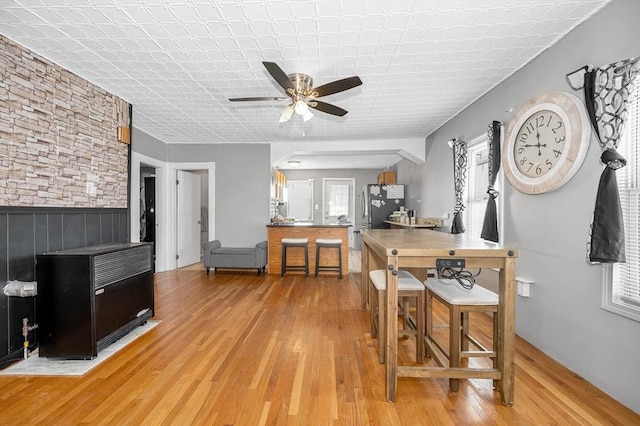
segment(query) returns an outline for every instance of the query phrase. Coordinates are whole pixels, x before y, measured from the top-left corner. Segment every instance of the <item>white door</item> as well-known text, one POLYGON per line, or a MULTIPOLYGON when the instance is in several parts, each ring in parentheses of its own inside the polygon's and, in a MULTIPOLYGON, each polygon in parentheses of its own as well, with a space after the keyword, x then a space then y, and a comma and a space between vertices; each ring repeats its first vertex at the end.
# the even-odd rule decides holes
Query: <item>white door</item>
POLYGON ((287 181, 288 196, 287 194, 287 216, 295 218, 298 222, 313 222, 313 180, 306 180, 302 181, 298 180, 287 181))
MULTIPOLYGON (((351 225, 355 224, 355 179, 349 178, 341 179, 323 179, 324 213, 323 224, 330 224, 339 222, 342 215, 351 225)), ((349 247, 354 248, 353 233, 353 226, 348 229, 349 242, 348 243, 349 247)))
POLYGON ((196 263, 200 262, 200 234, 201 228, 200 224, 201 206, 201 177, 197 174, 179 170, 177 172, 177 242, 177 267, 179 268, 196 263))

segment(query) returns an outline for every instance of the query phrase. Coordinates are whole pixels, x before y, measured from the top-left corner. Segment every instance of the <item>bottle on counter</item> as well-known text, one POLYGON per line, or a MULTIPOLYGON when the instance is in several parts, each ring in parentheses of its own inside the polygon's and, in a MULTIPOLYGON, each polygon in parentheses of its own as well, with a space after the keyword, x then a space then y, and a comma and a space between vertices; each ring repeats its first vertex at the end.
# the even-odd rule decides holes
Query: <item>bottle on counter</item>
POLYGON ((411 225, 415 225, 416 223, 416 211, 414 210, 409 210, 409 220, 411 225))

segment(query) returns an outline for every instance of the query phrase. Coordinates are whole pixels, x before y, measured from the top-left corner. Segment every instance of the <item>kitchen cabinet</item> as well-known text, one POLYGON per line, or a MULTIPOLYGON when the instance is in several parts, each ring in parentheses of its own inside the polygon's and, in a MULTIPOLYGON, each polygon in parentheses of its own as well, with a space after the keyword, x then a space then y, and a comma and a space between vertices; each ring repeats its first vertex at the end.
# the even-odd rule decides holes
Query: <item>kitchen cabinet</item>
POLYGON ((284 189, 286 186, 286 177, 280 170, 275 170, 274 179, 275 192, 275 196, 276 200, 282 201, 284 197, 284 189))
POLYGON ((385 171, 378 174, 377 179, 377 183, 380 184, 397 184, 396 171, 385 171))

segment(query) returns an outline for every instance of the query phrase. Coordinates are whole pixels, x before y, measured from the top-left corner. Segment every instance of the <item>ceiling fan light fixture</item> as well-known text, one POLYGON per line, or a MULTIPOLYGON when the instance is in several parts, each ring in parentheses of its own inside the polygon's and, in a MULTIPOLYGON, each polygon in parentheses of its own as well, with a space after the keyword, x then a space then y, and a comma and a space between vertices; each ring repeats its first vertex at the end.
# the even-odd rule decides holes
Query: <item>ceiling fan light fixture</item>
POLYGON ((279 121, 281 123, 288 121, 292 116, 294 112, 294 109, 292 105, 288 105, 282 112, 279 121))
MULTIPOLYGON (((279 84, 292 103, 289 107, 282 112, 279 120, 280 124, 290 120, 294 111, 306 122, 314 116, 309 109, 311 108, 327 114, 342 117, 349 112, 332 104, 316 100, 319 98, 348 90, 363 84, 359 76, 353 76, 314 87, 313 80, 309 75, 301 73, 287 74, 274 62, 262 61, 263 65, 274 80, 279 84)), ((230 98, 231 102, 248 101, 288 100, 288 98, 280 97, 245 97, 243 98, 230 98)))
POLYGON ((309 108, 307 104, 302 100, 298 100, 295 104, 295 112, 300 115, 304 116, 309 113, 309 108))

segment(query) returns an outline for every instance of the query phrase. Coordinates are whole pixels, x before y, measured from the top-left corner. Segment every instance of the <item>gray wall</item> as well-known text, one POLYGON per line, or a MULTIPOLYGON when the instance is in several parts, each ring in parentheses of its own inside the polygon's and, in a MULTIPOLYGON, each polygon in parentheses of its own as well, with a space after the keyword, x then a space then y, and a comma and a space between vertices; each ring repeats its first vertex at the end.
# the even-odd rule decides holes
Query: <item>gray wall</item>
POLYGON ((270 190, 270 148, 268 144, 166 144, 134 127, 132 135, 132 149, 136 152, 166 162, 215 162, 215 237, 227 246, 250 246, 266 239, 266 226, 269 222, 270 190))
POLYGON ((171 162, 215 162, 215 237, 226 246, 251 246, 266 239, 266 226, 269 222, 270 192, 270 148, 268 144, 199 144, 173 145, 169 144, 167 151, 167 155, 171 162))
MULTIPOLYGON (((530 298, 517 297, 516 318, 516 333, 562 364, 634 410, 640 413, 640 323, 625 318, 601 309, 601 267, 586 263, 586 243, 601 169, 599 144, 593 135, 585 163, 571 181, 554 192, 533 196, 516 192, 507 181, 500 195, 505 205, 505 245, 519 247, 521 255, 517 263, 517 275, 534 281, 530 298)), ((584 100, 582 91, 573 92, 565 81, 566 74, 586 64, 601 65, 640 55, 638 32, 640 25, 640 1, 615 0, 606 7, 509 78, 487 93, 427 138, 427 162, 417 170, 412 170, 400 163, 399 175, 411 174, 422 181, 422 210, 425 215, 438 217, 453 210, 454 202, 451 152, 447 147, 448 140, 457 136, 468 140, 485 132, 489 121, 496 119, 507 125, 513 113, 507 111, 518 106, 532 96, 544 91, 555 90, 572 92, 584 100)))
POLYGON ((406 199, 405 204, 406 209, 416 210, 416 217, 427 217, 423 213, 424 207, 422 197, 422 182, 421 173, 422 165, 418 164, 406 159, 402 159, 395 167, 397 174, 397 183, 406 185, 405 194, 406 199))
POLYGON ((132 150, 140 154, 165 162, 167 161, 167 145, 163 141, 140 130, 135 127, 135 112, 132 117, 134 123, 131 132, 131 146, 132 150))

